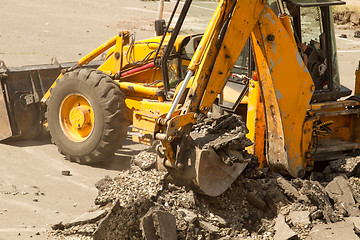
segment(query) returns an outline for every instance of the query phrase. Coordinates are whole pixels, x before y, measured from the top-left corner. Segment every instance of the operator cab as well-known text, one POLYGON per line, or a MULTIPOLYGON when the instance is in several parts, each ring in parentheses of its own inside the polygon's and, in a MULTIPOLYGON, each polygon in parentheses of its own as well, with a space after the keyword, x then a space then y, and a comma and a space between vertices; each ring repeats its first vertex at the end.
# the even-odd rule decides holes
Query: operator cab
MULTIPOLYGON (((311 100, 311 103, 329 101, 333 101, 351 95, 352 91, 346 87, 341 85, 339 75, 333 19, 332 6, 345 4, 345 2, 338 0, 284 0, 286 13, 293 18, 293 22, 294 36, 297 43, 299 52, 310 73, 315 85, 315 91, 311 100)), ((249 89, 247 79, 251 78, 252 73, 255 69, 250 42, 248 41, 241 53, 232 71, 232 75, 229 79, 220 98, 219 103, 222 109, 233 112, 242 112, 247 110, 241 110, 247 104, 246 93, 249 89)), ((277 0, 269 0, 270 7, 277 16, 279 13, 279 9, 277 4, 277 0)))
MULTIPOLYGON (((286 12, 293 18, 293 26, 295 38, 297 42, 299 52, 310 73, 315 85, 315 90, 311 102, 333 101, 351 95, 351 90, 340 84, 335 38, 333 17, 332 6, 345 4, 345 2, 338 0, 284 0, 286 8, 286 12)), ((252 57, 250 44, 247 44, 244 48, 235 65, 232 71, 233 75, 229 80, 225 90, 229 89, 234 90, 234 80, 240 75, 250 77, 252 72, 255 68, 252 57)), ((242 92, 238 100, 229 100, 228 105, 226 100, 221 104, 223 108, 234 111, 245 95, 244 93, 249 88, 243 85, 242 92)), ((275 14, 279 15, 279 12, 276 0, 269 0, 269 4, 275 14)), ((237 89, 242 87, 238 85, 237 89)))
POLYGON ((351 95, 351 90, 345 87, 340 84, 336 47, 332 6, 337 5, 344 5, 345 2, 338 0, 285 0, 286 5, 288 12, 293 19, 293 25, 295 38, 297 42, 299 51, 310 73, 315 85, 315 92, 312 98, 312 102, 331 101, 351 95))

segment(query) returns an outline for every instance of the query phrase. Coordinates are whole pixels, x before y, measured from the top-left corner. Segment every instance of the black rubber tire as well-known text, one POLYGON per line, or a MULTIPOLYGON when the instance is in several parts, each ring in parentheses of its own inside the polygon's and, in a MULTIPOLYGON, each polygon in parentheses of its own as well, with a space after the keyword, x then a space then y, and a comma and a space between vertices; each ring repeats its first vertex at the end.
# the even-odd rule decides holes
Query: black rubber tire
POLYGON ((64 154, 68 160, 80 163, 91 163, 105 160, 107 157, 112 156, 117 149, 121 148, 121 143, 126 137, 126 131, 129 124, 126 120, 125 116, 127 109, 124 99, 124 94, 121 92, 119 87, 109 76, 98 70, 83 68, 66 73, 62 78, 57 80, 56 84, 51 91, 51 95, 47 102, 47 111, 45 115, 48 123, 48 129, 50 133, 52 141, 58 148, 60 153, 64 154), (94 123, 93 130, 87 139, 82 142, 74 142, 66 136, 61 127, 59 116, 61 105, 68 94, 80 94, 87 98, 93 110, 94 116, 94 123))

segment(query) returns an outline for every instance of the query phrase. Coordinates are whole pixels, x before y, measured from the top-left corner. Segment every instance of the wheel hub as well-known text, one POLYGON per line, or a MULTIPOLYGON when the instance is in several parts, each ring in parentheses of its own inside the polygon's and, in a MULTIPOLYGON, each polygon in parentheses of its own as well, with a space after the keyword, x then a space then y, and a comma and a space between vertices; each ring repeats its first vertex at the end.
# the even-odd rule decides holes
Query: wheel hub
POLYGON ((91 134, 93 130, 94 126, 94 114, 90 103, 86 97, 76 93, 72 94, 69 94, 62 102, 59 115, 59 119, 62 130, 66 137, 75 142, 82 142, 86 140, 91 134))
POLYGON ((87 125, 90 121, 90 109, 86 108, 88 107, 80 106, 76 106, 70 110, 70 122, 72 126, 76 127, 81 128, 85 125, 87 125))

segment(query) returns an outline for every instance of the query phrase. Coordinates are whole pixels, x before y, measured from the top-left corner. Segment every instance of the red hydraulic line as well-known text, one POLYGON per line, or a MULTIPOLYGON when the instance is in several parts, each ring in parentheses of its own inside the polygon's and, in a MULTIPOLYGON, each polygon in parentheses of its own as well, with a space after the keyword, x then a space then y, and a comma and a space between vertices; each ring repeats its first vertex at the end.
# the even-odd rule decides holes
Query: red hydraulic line
POLYGON ((128 75, 134 74, 138 72, 146 69, 153 68, 155 66, 154 62, 150 62, 152 63, 149 63, 145 65, 135 68, 125 72, 121 73, 121 77, 130 76, 128 75))

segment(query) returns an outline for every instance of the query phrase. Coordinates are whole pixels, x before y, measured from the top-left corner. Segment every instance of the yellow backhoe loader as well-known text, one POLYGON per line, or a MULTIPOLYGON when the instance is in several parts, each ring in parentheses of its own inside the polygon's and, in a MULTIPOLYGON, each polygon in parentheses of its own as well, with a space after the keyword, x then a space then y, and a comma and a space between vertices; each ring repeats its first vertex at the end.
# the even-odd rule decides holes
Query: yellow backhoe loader
MULTIPOLYGON (((159 141, 158 150, 164 157, 163 164, 175 180, 193 187, 204 194, 215 196, 225 191, 244 169, 246 162, 233 160, 233 164, 226 164, 214 148, 199 148, 190 136, 191 126, 206 117, 214 102, 218 101, 221 109, 242 114, 249 130, 248 137, 255 143, 249 150, 262 166, 267 165, 274 171, 300 178, 314 166, 315 161, 329 160, 345 152, 357 150, 360 146, 359 126, 360 100, 358 96, 360 89, 360 70, 356 72, 355 96, 349 97, 352 91, 340 85, 338 69, 332 12, 332 6, 346 4, 339 0, 279 0, 275 2, 263 0, 220 0, 211 20, 203 36, 179 36, 180 30, 193 1, 185 0, 174 29, 169 28, 174 11, 166 28, 163 23, 157 23, 159 32, 164 31, 163 37, 136 42, 128 32, 122 32, 99 47, 72 66, 57 66, 56 71, 48 71, 52 66, 36 66, 29 69, 2 68, 1 81, 2 92, 0 104, 2 126, 1 139, 17 135, 34 135, 37 130, 35 126, 47 125, 52 139, 62 153, 71 160, 83 163, 105 159, 117 149, 126 135, 126 128, 131 121, 134 142, 151 144, 155 140, 159 141), (108 49, 106 60, 100 63, 91 61, 108 49), (232 90, 238 93, 238 99, 230 99, 226 93, 232 90), (242 81, 230 79, 240 73, 242 81)), ((176 9, 181 1, 176 1, 176 9)))

